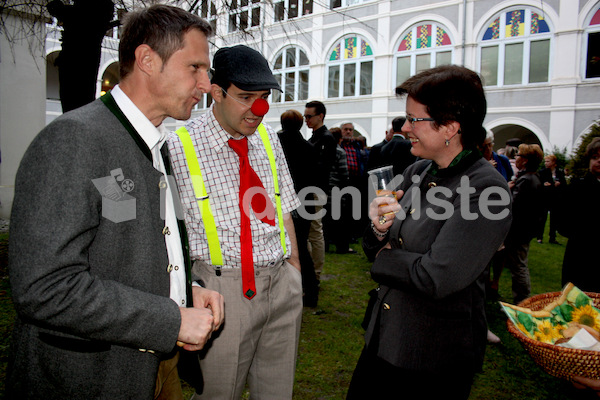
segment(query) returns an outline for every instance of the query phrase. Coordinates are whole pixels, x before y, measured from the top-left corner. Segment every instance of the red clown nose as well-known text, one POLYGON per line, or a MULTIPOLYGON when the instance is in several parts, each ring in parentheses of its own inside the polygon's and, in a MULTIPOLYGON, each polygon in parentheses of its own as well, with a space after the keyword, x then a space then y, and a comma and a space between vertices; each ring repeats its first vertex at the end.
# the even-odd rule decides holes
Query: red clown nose
POLYGON ((269 110, 269 105, 267 101, 263 99, 259 98, 260 99, 255 100, 251 107, 251 112, 255 115, 259 117, 261 117, 265 115, 269 110))

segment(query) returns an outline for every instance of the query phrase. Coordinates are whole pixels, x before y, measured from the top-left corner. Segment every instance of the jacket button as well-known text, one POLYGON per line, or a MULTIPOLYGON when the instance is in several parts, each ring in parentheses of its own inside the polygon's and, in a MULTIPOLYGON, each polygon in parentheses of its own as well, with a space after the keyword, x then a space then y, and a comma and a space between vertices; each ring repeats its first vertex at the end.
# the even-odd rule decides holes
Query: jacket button
POLYGON ((170 263, 167 267, 167 272, 170 273, 171 273, 173 269, 173 265, 171 264, 170 263))
POLYGON ((432 188, 437 186, 438 185, 434 182, 429 182, 428 185, 429 188, 432 188))
POLYGON ((384 303, 383 304, 383 309, 385 310, 389 310, 392 308, 388 305, 390 304, 384 303))
POLYGON ((403 244, 403 240, 400 236, 398 239, 399 244, 402 245, 403 244))

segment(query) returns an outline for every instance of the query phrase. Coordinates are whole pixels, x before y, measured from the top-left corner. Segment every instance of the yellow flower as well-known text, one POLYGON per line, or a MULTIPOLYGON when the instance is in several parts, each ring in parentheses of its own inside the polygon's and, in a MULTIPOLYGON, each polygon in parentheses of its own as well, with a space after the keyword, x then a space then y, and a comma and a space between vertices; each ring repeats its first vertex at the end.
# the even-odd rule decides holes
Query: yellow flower
POLYGON ((549 319, 545 319, 541 323, 537 323, 537 330, 533 333, 536 339, 543 342, 552 344, 557 339, 563 338, 559 332, 565 328, 560 325, 553 326, 549 319))
POLYGON ((592 327, 594 329, 600 331, 599 314, 592 306, 588 304, 583 307, 576 309, 572 312, 572 321, 575 322, 592 327))
POLYGON ((522 323, 517 323, 516 327, 523 333, 527 336, 527 337, 532 338, 532 336, 528 330, 525 327, 522 323))

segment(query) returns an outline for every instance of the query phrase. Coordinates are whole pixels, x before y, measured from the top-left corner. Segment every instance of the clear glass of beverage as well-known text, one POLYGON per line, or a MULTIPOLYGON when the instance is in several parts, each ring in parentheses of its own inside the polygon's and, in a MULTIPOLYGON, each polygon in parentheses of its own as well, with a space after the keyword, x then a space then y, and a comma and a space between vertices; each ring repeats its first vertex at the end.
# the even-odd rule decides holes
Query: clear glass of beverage
POLYGON ((396 197, 395 188, 391 187, 390 184, 394 177, 393 172, 393 166, 385 166, 369 171, 368 170, 368 174, 375 177, 377 185, 375 190, 377 197, 396 197))

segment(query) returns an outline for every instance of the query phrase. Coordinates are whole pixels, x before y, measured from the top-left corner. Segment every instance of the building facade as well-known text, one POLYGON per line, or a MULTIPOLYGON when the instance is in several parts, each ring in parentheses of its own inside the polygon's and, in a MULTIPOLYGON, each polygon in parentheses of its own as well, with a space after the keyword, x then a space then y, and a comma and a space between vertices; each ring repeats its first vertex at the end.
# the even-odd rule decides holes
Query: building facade
MULTIPOLYGON (((395 97, 394 88, 409 76, 429 67, 450 63, 463 65, 480 73, 485 82, 488 101, 488 113, 484 126, 495 133, 496 148, 503 147, 506 140, 516 136, 529 143, 539 143, 547 153, 555 147, 570 150, 577 145, 577 140, 600 116, 600 2, 596 0, 557 0, 535 1, 511 0, 428 0, 332 0, 324 2, 309 0, 283 0, 268 2, 253 0, 200 0, 194 11, 211 22, 217 33, 212 49, 243 43, 260 51, 272 65, 284 93, 273 93, 266 121, 278 129, 280 114, 291 107, 302 112, 307 100, 321 100, 327 105, 326 126, 336 126, 345 121, 353 122, 357 131, 366 137, 370 146, 381 141, 390 121, 404 112, 404 101, 395 97)), ((98 79, 98 94, 118 83, 118 28, 107 38, 98 79)), ((56 77, 50 65, 48 72, 48 121, 60 113, 56 77)), ((61 47, 56 34, 49 35, 47 51, 50 60, 61 47)), ((211 100, 206 96, 194 112, 194 116, 205 111, 211 100)), ((168 121, 175 129, 182 122, 168 121)))

